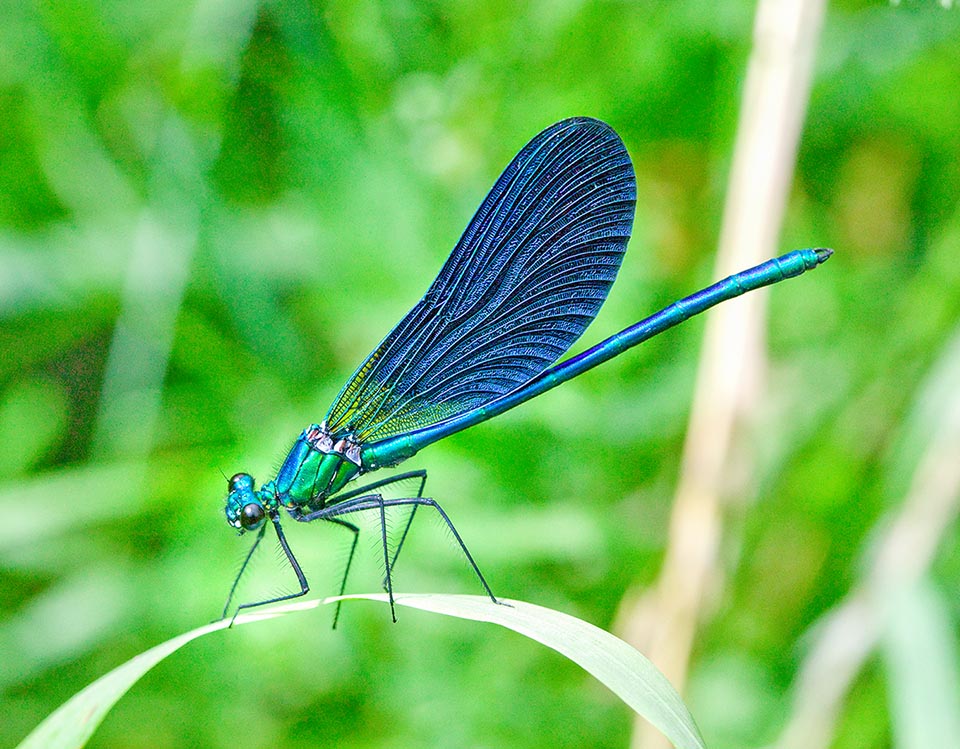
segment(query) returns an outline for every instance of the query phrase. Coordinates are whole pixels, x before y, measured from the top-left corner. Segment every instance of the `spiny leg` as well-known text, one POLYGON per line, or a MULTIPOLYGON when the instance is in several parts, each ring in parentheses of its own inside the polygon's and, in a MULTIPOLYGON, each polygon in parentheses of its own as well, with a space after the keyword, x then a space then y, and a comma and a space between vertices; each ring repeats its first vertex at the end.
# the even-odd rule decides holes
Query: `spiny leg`
MULTIPOLYGON (((390 567, 391 573, 395 568, 396 563, 411 527, 419 505, 414 504, 398 543, 394 552, 390 567)), ((422 493, 425 487, 427 475, 425 470, 418 470, 406 474, 403 478, 412 477, 420 477, 420 483, 417 491, 416 498, 422 498, 422 493)), ((386 586, 387 581, 385 577, 383 584, 386 586)))
MULTIPOLYGON (((500 604, 500 602, 493 593, 491 589, 456 528, 444 510, 434 499, 418 497, 412 502, 415 508, 421 505, 426 505, 434 508, 441 517, 451 532, 491 601, 496 604, 500 604)), ((391 502, 384 503, 389 506, 391 502)))
MULTIPOLYGON (((416 497, 421 498, 427 478, 426 470, 418 469, 382 479, 337 495, 333 500, 337 506, 348 500, 363 496, 372 497, 378 494, 375 490, 411 479, 419 479, 416 497)), ((413 505, 413 509, 407 520, 392 559, 387 567, 392 572, 395 566, 399 555, 411 527, 418 505, 413 505)), ((301 522, 308 522, 318 519, 334 520, 328 515, 329 507, 328 505, 308 513, 297 512, 292 513, 295 519, 301 522)), ((388 580, 385 574, 382 584, 385 591, 389 592, 388 580)), ((351 558, 356 544, 355 538, 354 546, 351 550, 351 558)), ((346 585, 346 574, 342 585, 346 585)), ((343 595, 343 586, 339 595, 343 595)), ((355 527, 344 523, 349 527, 355 527)))
MULTIPOLYGON (((419 483, 416 494, 416 498, 421 498, 427 478, 426 470, 419 469, 414 471, 407 472, 363 486, 349 492, 343 493, 334 498, 334 503, 339 504, 343 501, 364 495, 373 496, 373 490, 414 478, 419 479, 419 483)), ((414 504, 412 510, 405 523, 404 528, 389 565, 391 573, 395 568, 396 563, 411 527, 419 505, 414 504)), ((385 574, 382 584, 383 590, 388 591, 389 580, 385 574)))
POLYGON ((385 570, 385 578, 393 623, 397 623, 392 586, 392 578, 388 546, 385 507, 382 495, 375 495, 378 502, 380 510, 381 531, 385 570))
POLYGON ((291 567, 297 576, 300 586, 300 592, 288 594, 256 602, 241 604, 238 608, 231 622, 231 626, 241 610, 292 599, 306 595, 309 591, 309 585, 299 564, 292 552, 282 530, 278 514, 274 512, 269 515, 281 546, 291 567))
MULTIPOLYGON (((392 621, 396 623, 395 609, 392 588, 392 577, 385 515, 384 502, 382 495, 374 493, 347 501, 346 504, 362 500, 368 504, 364 509, 380 508, 380 525, 385 568, 385 587, 390 601, 392 621)), ((341 524, 356 530, 353 547, 351 549, 351 559, 358 535, 358 529, 351 524, 339 519, 335 515, 346 514, 351 510, 336 512, 335 508, 344 506, 339 504, 333 507, 328 506, 307 514, 293 515, 298 521, 305 522, 321 519, 341 524)), ((341 596, 347 579, 345 575, 342 583, 341 590, 341 596)), ((382 486, 385 482, 378 482, 373 486, 382 486)))
MULTIPOLYGON (((347 580, 354 556, 355 550, 357 546, 359 534, 359 528, 353 524, 338 518, 327 518, 328 521, 342 526, 348 529, 353 533, 353 537, 347 561, 338 596, 342 597, 345 591, 347 580)), ((342 600, 338 600, 336 606, 334 619, 332 628, 336 629, 339 618, 342 602, 342 600)))
POLYGON ((355 497, 326 507, 311 514, 315 518, 327 518, 366 510, 383 509, 393 506, 424 505, 432 507, 437 511, 451 532, 492 602, 499 604, 500 602, 495 596, 465 544, 449 517, 439 504, 434 499, 419 497, 383 500, 379 495, 368 495, 355 497))
POLYGON ((417 478, 421 479, 421 492, 427 477, 426 471, 422 469, 406 472, 372 482, 346 492, 342 492, 327 500, 327 503, 320 510, 328 508, 333 504, 338 505, 344 501, 361 496, 372 496, 375 492, 374 490, 413 478, 417 478))
POLYGON ((238 585, 255 551, 263 538, 266 528, 265 523, 261 528, 243 561, 236 577, 230 589, 222 614, 220 618, 225 619, 229 610, 231 602, 236 591, 238 585))

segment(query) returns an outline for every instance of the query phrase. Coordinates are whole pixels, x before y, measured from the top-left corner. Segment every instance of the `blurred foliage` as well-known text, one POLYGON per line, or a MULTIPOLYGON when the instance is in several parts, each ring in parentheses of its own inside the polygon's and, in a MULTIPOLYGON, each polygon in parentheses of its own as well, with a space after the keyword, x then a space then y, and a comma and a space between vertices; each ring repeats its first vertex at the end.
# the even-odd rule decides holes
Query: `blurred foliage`
MULTIPOLYGON (((226 530, 222 515, 223 477, 243 468, 265 478, 303 426, 322 417, 346 376, 426 288, 500 168, 537 131, 563 117, 591 114, 614 125, 632 153, 640 187, 635 233, 617 285, 582 345, 591 343, 709 281, 752 29, 753 3, 693 0, 672 3, 422 2, 123 3, 111 0, 5 3, 0 36, 0 623, 0 745, 11 745, 76 690, 141 650, 217 615, 247 543, 226 530)), ((778 735, 806 633, 860 578, 870 540, 900 503, 938 415, 927 380, 960 331, 960 12, 929 1, 891 5, 846 1, 829 8, 782 248, 831 245, 838 253, 822 270, 774 289, 770 310, 771 369, 756 441, 761 459, 752 494, 733 514, 725 554, 727 584, 700 636, 689 687, 690 706, 711 748, 756 746, 778 735)), ((570 663, 509 633, 405 610, 395 627, 379 605, 346 606, 341 628, 331 633, 325 612, 203 638, 140 682, 102 726, 91 746, 623 747, 632 719, 620 702, 570 663)), ((621 602, 654 580, 662 556, 702 328, 696 320, 511 413, 436 445, 410 462, 430 470, 429 494, 442 500, 497 592, 564 610, 609 628, 621 602)), ((838 747, 902 747, 924 718, 898 689, 915 663, 938 662, 940 684, 956 683, 960 542, 949 529, 924 592, 926 630, 938 632, 919 661, 905 652, 862 673, 843 715, 838 747)), ((400 591, 479 592, 469 570, 437 523, 420 522, 397 572, 400 591)), ((289 531, 318 594, 336 592, 346 541, 336 529, 308 527, 289 531)), ((379 577, 370 533, 349 590, 375 590, 379 577)), ((885 652, 912 641, 904 619, 885 652)))

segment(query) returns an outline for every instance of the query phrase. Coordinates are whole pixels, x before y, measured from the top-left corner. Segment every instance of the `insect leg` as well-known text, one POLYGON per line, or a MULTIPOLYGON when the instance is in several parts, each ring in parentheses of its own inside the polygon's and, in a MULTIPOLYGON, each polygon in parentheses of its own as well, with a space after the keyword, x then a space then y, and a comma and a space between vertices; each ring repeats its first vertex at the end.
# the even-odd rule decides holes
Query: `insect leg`
MULTIPOLYGON (((396 563, 409 531, 411 527, 419 505, 415 503, 407 520, 402 534, 393 555, 393 559, 390 565, 391 572, 395 567, 396 563)), ((405 477, 419 477, 420 481, 416 496, 417 498, 421 498, 426 483, 427 475, 425 470, 419 470, 408 473, 405 477)), ((386 578, 383 585, 386 586, 386 578)))
POLYGON ((256 602, 241 604, 233 616, 234 621, 241 610, 279 602, 303 596, 309 592, 309 584, 298 562, 292 552, 282 530, 278 514, 273 513, 270 517, 282 549, 290 565, 297 577, 300 585, 300 591, 256 602))
MULTIPOLYGON (((421 469, 413 471, 406 472, 377 481, 340 494, 333 498, 326 500, 342 507, 346 501, 362 497, 371 498, 378 495, 375 490, 410 479, 419 479, 416 497, 420 498, 425 487, 427 476, 426 470, 421 469)), ((292 516, 300 522, 310 522, 317 519, 334 520, 330 515, 330 504, 320 509, 305 513, 298 509, 291 512, 292 516)), ((391 573, 395 567, 397 559, 406 539, 419 505, 414 504, 411 513, 405 523, 403 532, 387 568, 391 573)), ((389 592, 391 582, 385 574, 382 584, 385 591, 389 592)), ((351 559, 353 553, 351 548, 351 559)), ((347 525, 352 528, 355 526, 347 525)))
POLYGON ((392 580, 390 556, 388 548, 387 533, 385 516, 385 505, 381 494, 374 495, 378 502, 380 510, 381 531, 385 570, 385 578, 393 623, 397 623, 392 587, 392 580))
POLYGON ((257 534, 255 539, 244 559, 231 587, 220 618, 225 619, 229 610, 231 602, 236 591, 238 585, 255 551, 263 538, 266 528, 265 524, 257 534))
MULTIPOLYGON (((391 563, 388 546, 388 540, 386 524, 385 504, 382 495, 375 493, 346 500, 344 503, 325 507, 310 513, 294 517, 303 522, 308 522, 318 519, 322 519, 344 525, 355 531, 354 542, 351 548, 350 559, 352 559, 359 531, 354 525, 335 517, 358 510, 349 509, 360 501, 364 505, 361 509, 368 510, 378 508, 380 513, 381 534, 385 568, 385 588, 388 594, 393 622, 396 623, 396 619, 392 587, 391 563)), ((346 583, 346 575, 341 584, 341 596, 346 583)), ((382 486, 384 482, 378 482, 377 486, 382 486)))
POLYGON ((470 565, 492 602, 501 603, 495 596, 465 544, 449 517, 439 504, 431 498, 416 497, 384 500, 378 495, 356 496, 343 502, 328 506, 312 514, 318 517, 330 518, 337 515, 342 515, 366 510, 379 509, 394 506, 424 505, 434 508, 439 514, 451 532, 470 565))
MULTIPOLYGON (((348 529, 353 533, 353 537, 338 596, 343 596, 345 591, 347 580, 358 541, 359 533, 359 528, 353 524, 338 518, 331 517, 326 520, 342 526, 348 529)), ((332 629, 336 629, 339 618, 342 603, 342 599, 337 601, 332 629)))

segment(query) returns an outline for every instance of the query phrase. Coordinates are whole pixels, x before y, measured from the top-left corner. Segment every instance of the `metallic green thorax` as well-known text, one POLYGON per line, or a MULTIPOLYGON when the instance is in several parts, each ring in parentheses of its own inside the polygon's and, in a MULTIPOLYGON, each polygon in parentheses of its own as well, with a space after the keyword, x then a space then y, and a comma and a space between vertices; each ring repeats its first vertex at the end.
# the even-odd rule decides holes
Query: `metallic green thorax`
POLYGON ((277 502, 288 509, 310 505, 322 506, 326 498, 334 495, 360 473, 359 456, 355 458, 346 441, 335 443, 320 426, 311 425, 300 436, 285 460, 275 480, 264 485, 260 493, 268 493, 275 497, 277 502))
POLYGON ((271 492, 285 508, 304 507, 310 505, 323 506, 325 499, 334 495, 360 473, 359 456, 353 443, 343 440, 335 443, 325 429, 317 425, 311 425, 301 435, 288 455, 275 480, 265 485, 260 492, 271 492))

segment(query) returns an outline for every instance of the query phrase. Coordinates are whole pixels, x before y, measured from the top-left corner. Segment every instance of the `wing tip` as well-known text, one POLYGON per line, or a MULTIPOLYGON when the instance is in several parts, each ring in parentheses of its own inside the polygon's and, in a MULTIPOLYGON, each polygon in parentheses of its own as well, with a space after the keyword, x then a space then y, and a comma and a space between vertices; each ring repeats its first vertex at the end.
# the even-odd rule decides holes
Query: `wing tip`
POLYGON ((573 128, 585 130, 590 130, 614 136, 616 140, 622 143, 622 139, 613 127, 605 121, 589 116, 581 115, 563 119, 544 129, 543 134, 554 132, 559 132, 573 128))

